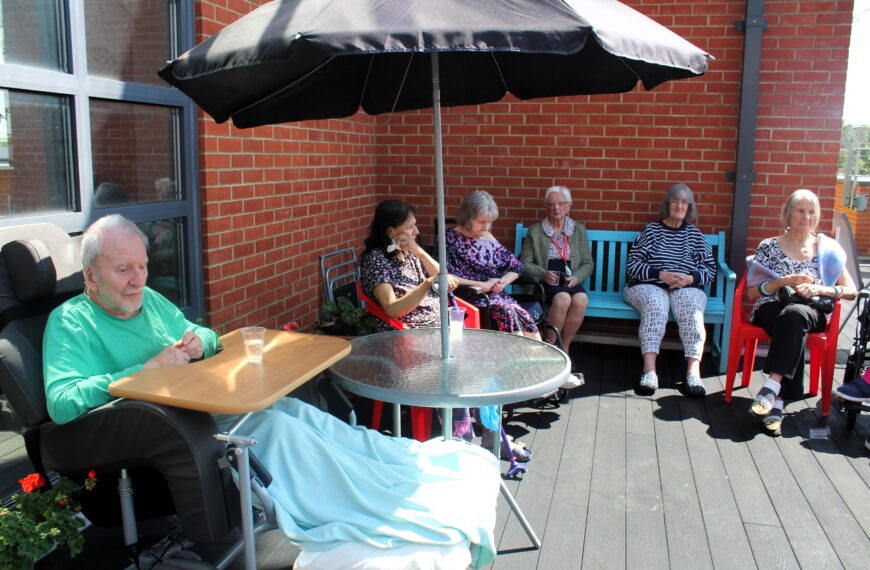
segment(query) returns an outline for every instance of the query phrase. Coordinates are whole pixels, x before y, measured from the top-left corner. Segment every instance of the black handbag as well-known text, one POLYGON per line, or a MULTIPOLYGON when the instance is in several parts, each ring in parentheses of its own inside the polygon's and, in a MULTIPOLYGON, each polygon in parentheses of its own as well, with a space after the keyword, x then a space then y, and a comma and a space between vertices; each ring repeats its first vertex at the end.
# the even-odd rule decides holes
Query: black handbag
POLYGON ((805 298, 800 295, 790 286, 783 286, 777 292, 777 299, 782 303, 786 305, 794 303, 803 304, 813 307, 822 314, 827 315, 833 313, 834 303, 834 298, 829 296, 821 296, 805 298))

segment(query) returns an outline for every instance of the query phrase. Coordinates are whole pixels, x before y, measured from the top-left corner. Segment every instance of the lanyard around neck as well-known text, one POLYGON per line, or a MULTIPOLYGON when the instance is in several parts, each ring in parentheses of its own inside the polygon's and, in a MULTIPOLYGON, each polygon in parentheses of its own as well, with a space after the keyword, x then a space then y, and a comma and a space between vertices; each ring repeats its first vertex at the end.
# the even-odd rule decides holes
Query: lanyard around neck
POLYGON ((567 235, 563 234, 562 236, 563 238, 564 252, 563 250, 556 241, 554 236, 550 236, 550 240, 556 249, 557 252, 562 259, 567 265, 569 262, 569 241, 567 235))

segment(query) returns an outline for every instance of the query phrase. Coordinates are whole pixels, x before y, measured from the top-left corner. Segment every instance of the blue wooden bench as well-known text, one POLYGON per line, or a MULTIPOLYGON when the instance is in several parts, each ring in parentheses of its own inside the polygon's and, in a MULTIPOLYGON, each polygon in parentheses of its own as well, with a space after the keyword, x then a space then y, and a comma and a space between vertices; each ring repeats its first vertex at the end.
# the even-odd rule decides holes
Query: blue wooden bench
MULTIPOLYGON (((640 319, 637 311, 623 300, 623 291, 626 285, 626 264, 629 251, 639 232, 631 231, 586 230, 595 265, 594 271, 583 284, 589 296, 589 305, 585 316, 612 319, 640 319)), ((726 241, 724 231, 713 234, 704 234, 718 267, 715 282, 705 288, 708 298, 704 321, 713 325, 712 348, 719 360, 719 374, 726 372, 736 274, 725 264, 725 251, 726 241)), ((515 256, 520 257, 522 242, 529 230, 521 222, 516 225, 515 256)))

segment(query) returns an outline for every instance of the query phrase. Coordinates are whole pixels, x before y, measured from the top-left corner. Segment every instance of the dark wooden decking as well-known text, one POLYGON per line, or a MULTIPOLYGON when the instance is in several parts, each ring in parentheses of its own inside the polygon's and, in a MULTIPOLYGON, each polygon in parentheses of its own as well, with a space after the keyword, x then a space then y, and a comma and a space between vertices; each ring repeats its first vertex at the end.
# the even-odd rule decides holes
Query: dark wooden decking
MULTIPOLYGON (((523 480, 507 482, 544 544, 536 551, 504 502, 500 500, 496 532, 499 554, 491 569, 656 568, 868 568, 870 564, 870 454, 862 443, 870 434, 870 416, 860 416, 854 430, 846 429, 844 416, 834 407, 827 423, 831 430, 830 440, 809 440, 809 429, 821 426, 816 397, 787 404, 782 438, 771 438, 761 433, 758 423, 746 411, 763 378, 755 371, 749 390, 736 390, 732 404, 723 402, 724 376, 715 375, 711 361, 703 367, 708 396, 702 400, 683 397, 676 387, 685 370, 680 352, 664 351, 659 362, 661 387, 652 398, 634 395, 634 385, 642 369, 637 348, 575 343, 574 352, 586 376, 586 384, 557 409, 520 409, 508 429, 532 448, 535 455, 523 480)), ((118 536, 88 532, 88 553, 72 561, 54 555, 37 568, 123 567, 117 557, 109 559, 101 544, 118 536)), ((290 568, 296 551, 277 531, 259 538, 258 567, 266 569, 290 568)), ((8 428, 0 445, 10 466, 20 465, 23 452, 8 428)), ((841 383, 846 354, 854 333, 854 315, 840 338, 841 351, 834 384, 841 383)), ((13 470, 0 471, 8 479, 13 470)))

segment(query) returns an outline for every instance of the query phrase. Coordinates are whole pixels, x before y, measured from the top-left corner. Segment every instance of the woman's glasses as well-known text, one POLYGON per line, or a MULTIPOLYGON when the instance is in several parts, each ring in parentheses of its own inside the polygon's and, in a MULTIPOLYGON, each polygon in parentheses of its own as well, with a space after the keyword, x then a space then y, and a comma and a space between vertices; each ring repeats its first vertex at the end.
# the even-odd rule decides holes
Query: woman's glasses
POLYGON ((548 201, 547 204, 547 208, 551 208, 555 207, 562 208, 570 204, 569 202, 565 201, 556 201, 552 202, 548 201))
POLYGON ((670 205, 687 206, 691 205, 691 202, 687 200, 681 199, 670 199, 669 201, 670 205))

